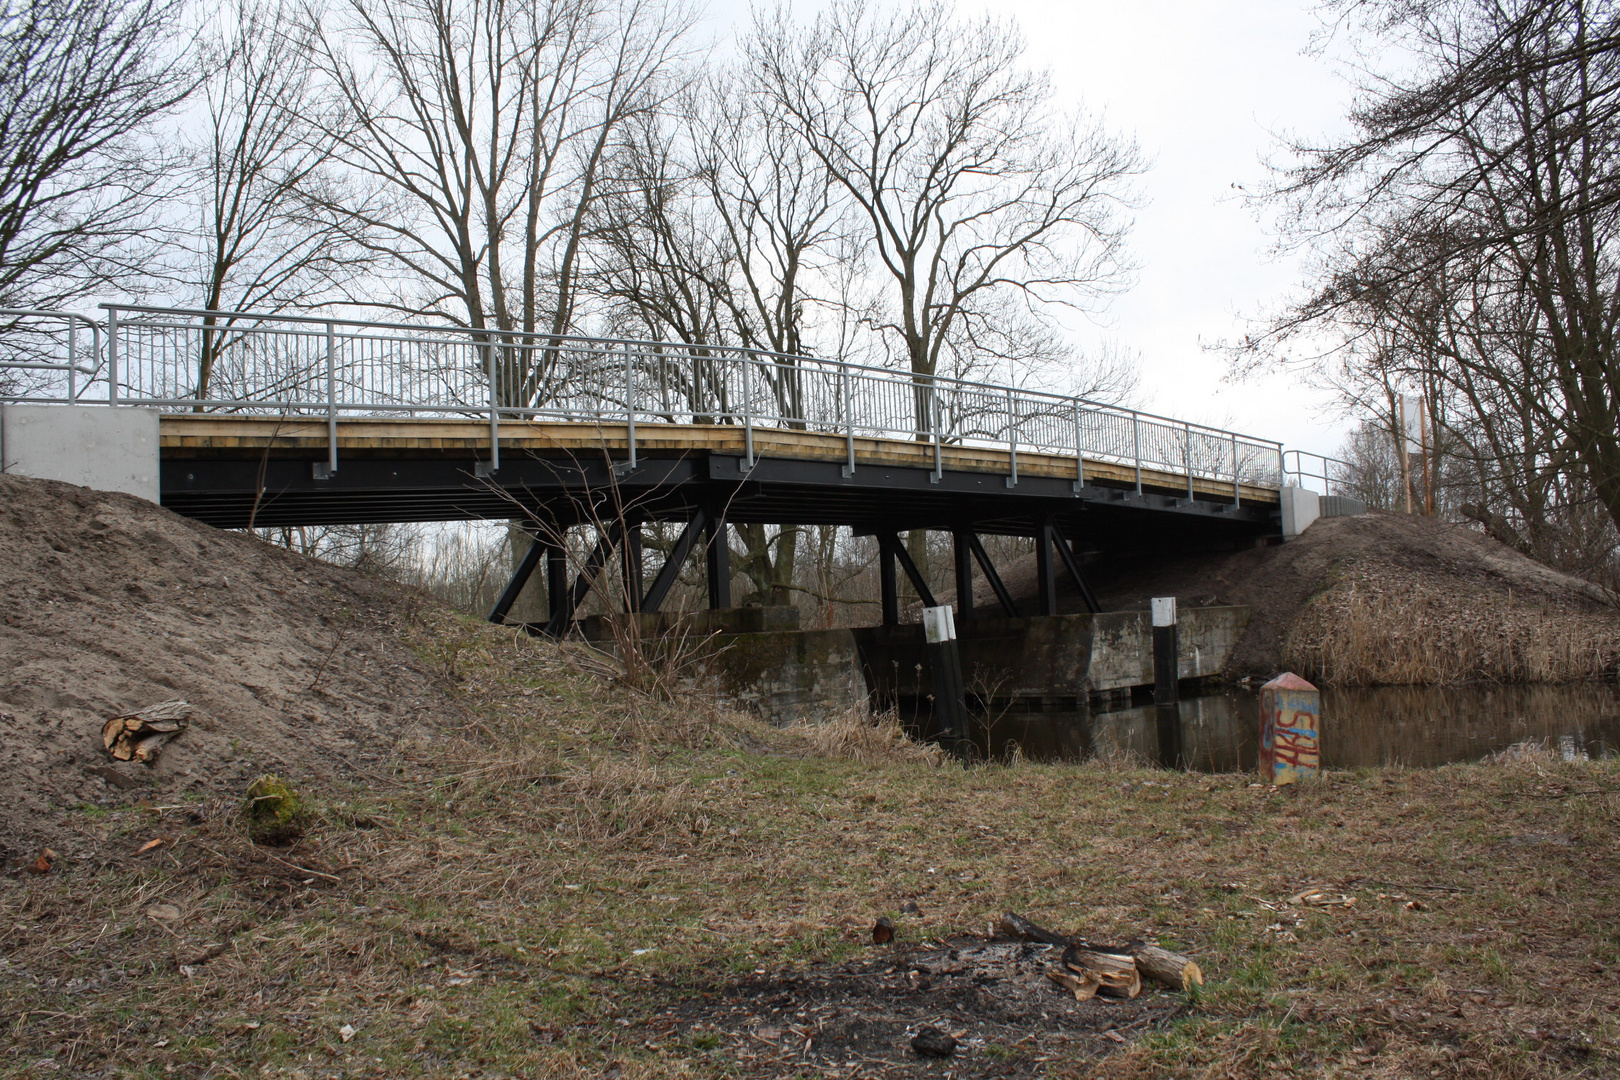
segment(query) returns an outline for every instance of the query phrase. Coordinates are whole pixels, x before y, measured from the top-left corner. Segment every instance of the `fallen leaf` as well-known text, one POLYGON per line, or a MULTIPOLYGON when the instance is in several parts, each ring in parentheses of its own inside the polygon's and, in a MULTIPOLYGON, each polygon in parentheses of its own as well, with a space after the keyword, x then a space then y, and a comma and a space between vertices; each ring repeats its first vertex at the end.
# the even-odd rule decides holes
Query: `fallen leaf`
POLYGON ((352 1040, 356 1034, 356 1030, 349 1024, 344 1024, 339 1030, 339 1034, 343 1042, 346 1043, 352 1040))
POLYGON ((35 860, 27 868, 29 872, 38 875, 42 875, 50 872, 57 856, 53 850, 47 848, 42 850, 35 860))
POLYGON ((166 903, 156 903, 149 906, 144 910, 147 916, 161 922, 171 922, 177 920, 181 917, 181 911, 177 906, 166 903))
POLYGON ((1122 1044, 1127 1042, 1126 1038, 1118 1032, 1114 1030, 1108 1030, 1102 1033, 1105 1037, 1111 1040, 1122 1044))
POLYGON ((156 837, 142 844, 136 853, 143 854, 155 848, 161 847, 168 842, 166 837, 156 837))

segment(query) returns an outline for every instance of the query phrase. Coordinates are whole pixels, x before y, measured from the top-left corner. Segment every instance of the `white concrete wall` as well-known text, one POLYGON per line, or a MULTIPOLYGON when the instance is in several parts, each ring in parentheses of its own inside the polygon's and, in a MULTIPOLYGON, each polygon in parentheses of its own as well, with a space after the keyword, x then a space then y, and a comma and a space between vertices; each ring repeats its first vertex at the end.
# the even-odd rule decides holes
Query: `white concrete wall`
POLYGON ((1316 493, 1300 487, 1289 485, 1280 490, 1280 502, 1283 536, 1286 541, 1300 535, 1320 514, 1320 496, 1316 493))
POLYGON ((159 455, 159 414, 156 410, 127 407, 10 404, 0 405, 0 472, 56 480, 101 490, 125 492, 155 502, 160 500, 159 455))

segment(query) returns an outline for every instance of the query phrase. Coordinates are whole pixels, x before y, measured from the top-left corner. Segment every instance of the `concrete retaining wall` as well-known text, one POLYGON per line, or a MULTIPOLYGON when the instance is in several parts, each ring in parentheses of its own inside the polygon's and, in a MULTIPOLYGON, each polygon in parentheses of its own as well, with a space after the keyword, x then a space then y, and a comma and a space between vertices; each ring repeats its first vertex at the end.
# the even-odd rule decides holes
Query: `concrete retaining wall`
MULTIPOLYGON (((823 718, 856 706, 869 699, 922 698, 930 694, 921 626, 718 634, 705 643, 715 651, 708 665, 726 696, 756 709, 775 723, 823 718)), ((959 640, 969 695, 1003 701, 1082 701, 1094 693, 1152 684, 1152 632, 1147 611, 1012 619, 977 619, 959 628, 959 640)), ((1196 678, 1220 673, 1250 620, 1248 607, 1184 608, 1179 621, 1179 666, 1181 678, 1196 678)))
POLYGON ((157 503, 160 499, 159 446, 159 412, 150 409, 97 406, 7 404, 0 407, 0 471, 37 478, 56 480, 106 491, 125 492, 157 503))

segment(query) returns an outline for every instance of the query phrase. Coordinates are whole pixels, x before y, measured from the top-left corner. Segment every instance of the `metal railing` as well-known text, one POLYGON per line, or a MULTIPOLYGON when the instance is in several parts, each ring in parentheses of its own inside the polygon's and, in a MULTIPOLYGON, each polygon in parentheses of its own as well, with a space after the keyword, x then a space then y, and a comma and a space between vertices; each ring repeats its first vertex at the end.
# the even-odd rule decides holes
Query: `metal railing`
POLYGON ((1017 485, 1020 454, 1037 453, 1076 457, 1075 485, 1085 484, 1088 460, 1129 468, 1140 492, 1144 470, 1184 477, 1189 499, 1198 481, 1228 486, 1237 500, 1243 484, 1276 487, 1284 481, 1281 443, 1069 396, 752 349, 624 339, 591 338, 341 319, 314 315, 266 315, 105 304, 105 324, 63 313, 30 313, 96 329, 93 371, 10 360, 0 338, 0 401, 84 401, 91 382, 105 385, 97 400, 173 410, 324 418, 329 428, 329 469, 337 468, 336 424, 340 416, 477 417, 490 427, 492 470, 499 467, 500 425, 512 419, 625 423, 629 434, 628 465, 636 465, 638 424, 725 424, 742 428, 745 470, 755 462, 754 432, 765 427, 842 435, 848 475, 857 468, 856 439, 899 438, 926 444, 938 479, 946 447, 969 446, 1006 450, 1009 486, 1017 485), (77 386, 77 373, 90 374, 85 387, 77 386))
POLYGON ((1352 465, 1345 461, 1324 455, 1298 450, 1289 450, 1283 456, 1284 483, 1316 490, 1314 485, 1320 484, 1319 494, 1326 495, 1344 494, 1351 485, 1352 465))

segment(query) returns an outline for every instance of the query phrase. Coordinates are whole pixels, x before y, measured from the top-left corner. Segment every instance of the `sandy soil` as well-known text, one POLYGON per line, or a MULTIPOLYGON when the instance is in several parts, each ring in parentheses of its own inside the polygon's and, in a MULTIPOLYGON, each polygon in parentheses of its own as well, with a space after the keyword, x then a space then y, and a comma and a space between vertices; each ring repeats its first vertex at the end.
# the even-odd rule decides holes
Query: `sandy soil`
POLYGON ((363 776, 380 770, 401 738, 426 737, 460 715, 421 661, 401 644, 395 630, 402 602, 421 602, 393 586, 288 553, 251 537, 203 526, 140 499, 47 481, 0 475, 0 747, 0 771, 8 797, 0 801, 0 856, 7 862, 35 851, 40 840, 72 844, 60 811, 85 804, 112 806, 205 793, 239 793, 254 774, 277 771, 295 782, 334 776, 363 776), (99 728, 107 717, 178 697, 197 707, 187 730, 151 766, 113 762, 100 747, 99 728))
MULTIPOLYGON (((1319 519, 1298 538, 1286 544, 1158 561, 1096 563, 1087 569, 1090 581, 1104 610, 1143 610, 1151 596, 1174 595, 1183 606, 1248 605, 1252 620, 1229 665, 1228 675, 1270 677, 1284 665, 1289 636, 1313 600, 1361 572, 1377 578, 1387 592, 1420 581, 1429 592, 1468 598, 1469 606, 1487 611, 1498 604, 1534 605, 1544 620, 1569 619, 1586 626, 1593 620, 1620 631, 1620 613, 1597 585, 1546 567, 1472 529, 1427 518, 1373 511, 1360 516, 1319 519)), ((1002 577, 1023 611, 1036 609, 1035 561, 1031 554, 1002 569, 1002 577)), ((1060 612, 1085 611, 1071 580, 1060 570, 1057 582, 1060 612)), ((981 579, 975 591, 975 606, 994 609, 995 597, 981 579)))

